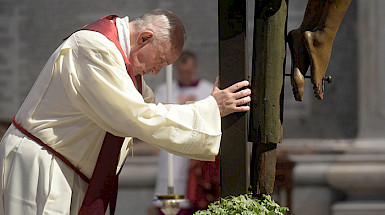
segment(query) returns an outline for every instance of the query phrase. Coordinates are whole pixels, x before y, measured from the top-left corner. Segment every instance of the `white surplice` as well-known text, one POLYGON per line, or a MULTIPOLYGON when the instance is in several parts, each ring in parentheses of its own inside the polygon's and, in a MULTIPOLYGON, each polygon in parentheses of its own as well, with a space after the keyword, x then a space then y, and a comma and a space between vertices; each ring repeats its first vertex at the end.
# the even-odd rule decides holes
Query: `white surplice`
MULTIPOLYGON (((171 103, 176 104, 180 102, 180 98, 189 98, 195 100, 200 100, 206 98, 211 92, 213 88, 213 84, 202 78, 196 86, 180 86, 177 81, 172 81, 172 96, 171 103)), ((173 174, 174 186, 174 192, 177 194, 182 194, 187 196, 188 177, 189 165, 190 160, 184 157, 178 156, 174 156, 174 170, 175 174, 173 174)), ((168 154, 165 150, 160 150, 159 155, 158 162, 158 166, 157 177, 155 187, 155 195, 163 195, 167 194, 168 180, 168 154)), ((162 83, 155 92, 157 102, 167 102, 167 85, 162 83)))
MULTIPOLYGON (((213 160, 218 152, 221 135, 220 115, 215 99, 211 96, 189 105, 171 105, 155 104, 152 90, 143 82, 143 96, 138 92, 126 71, 123 57, 114 44, 101 34, 91 31, 78 31, 70 37, 55 51, 46 64, 16 116, 20 125, 64 156, 87 176, 91 177, 106 131, 118 136, 127 137, 122 147, 118 169, 122 165, 132 143, 132 137, 136 137, 174 154, 201 160, 213 160)), ((0 204, 0 214, 77 214, 88 186, 77 174, 59 159, 20 132, 12 124, 1 141, 0 150, 0 172, 2 173, 0 194, 2 198, 0 204)), ((127 25, 125 31, 130 32, 127 25)), ((118 28, 120 37, 122 32, 118 28)))

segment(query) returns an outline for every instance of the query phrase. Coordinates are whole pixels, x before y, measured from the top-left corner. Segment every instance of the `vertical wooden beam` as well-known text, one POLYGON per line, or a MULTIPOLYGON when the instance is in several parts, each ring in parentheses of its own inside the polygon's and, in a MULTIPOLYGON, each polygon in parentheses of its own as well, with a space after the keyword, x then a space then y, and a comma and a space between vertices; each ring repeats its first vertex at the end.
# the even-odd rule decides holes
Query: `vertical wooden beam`
MULTIPOLYGON (((247 79, 246 66, 246 0, 218 0, 219 30, 219 64, 220 70, 219 74, 220 88, 223 89, 239 81, 247 79)), ((247 114, 243 113, 236 113, 222 118, 222 128, 223 132, 221 145, 220 156, 221 180, 221 196, 238 195, 247 192, 248 184, 248 172, 249 168, 247 148, 247 114)))
POLYGON ((277 143, 281 143, 282 137, 283 105, 283 85, 286 51, 285 46, 287 11, 287 0, 272 0, 268 1, 260 0, 256 0, 255 7, 253 63, 252 72, 252 101, 251 105, 252 109, 250 118, 249 137, 253 144, 251 167, 251 185, 254 194, 269 194, 273 192, 275 176, 276 158, 276 151, 277 143))

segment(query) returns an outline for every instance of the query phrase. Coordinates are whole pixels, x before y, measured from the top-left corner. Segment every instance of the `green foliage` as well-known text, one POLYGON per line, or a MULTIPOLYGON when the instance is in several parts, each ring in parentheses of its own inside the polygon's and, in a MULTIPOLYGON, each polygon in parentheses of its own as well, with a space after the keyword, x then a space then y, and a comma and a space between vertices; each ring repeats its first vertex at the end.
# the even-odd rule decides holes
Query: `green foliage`
POLYGON ((272 200, 270 195, 264 195, 260 198, 253 197, 251 193, 235 197, 231 196, 225 198, 221 198, 221 199, 209 205, 207 210, 198 211, 193 215, 283 215, 283 211, 289 211, 288 207, 282 207, 272 200))

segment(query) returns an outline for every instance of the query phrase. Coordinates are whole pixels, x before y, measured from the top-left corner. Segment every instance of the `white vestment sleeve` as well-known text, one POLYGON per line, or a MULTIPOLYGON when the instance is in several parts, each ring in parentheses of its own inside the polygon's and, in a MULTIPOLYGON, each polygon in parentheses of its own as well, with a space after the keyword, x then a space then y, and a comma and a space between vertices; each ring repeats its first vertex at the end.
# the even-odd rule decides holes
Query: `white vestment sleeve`
POLYGON ((125 68, 123 59, 115 45, 105 37, 96 32, 78 31, 71 39, 70 43, 76 43, 70 51, 63 51, 58 58, 55 66, 65 68, 61 72, 63 84, 70 99, 76 106, 94 122, 103 129, 117 136, 135 137, 175 154, 195 159, 206 160, 214 160, 219 150, 221 134, 221 124, 220 115, 217 104, 214 98, 210 96, 203 100, 187 105, 169 105, 146 103, 141 95, 136 89, 125 68))

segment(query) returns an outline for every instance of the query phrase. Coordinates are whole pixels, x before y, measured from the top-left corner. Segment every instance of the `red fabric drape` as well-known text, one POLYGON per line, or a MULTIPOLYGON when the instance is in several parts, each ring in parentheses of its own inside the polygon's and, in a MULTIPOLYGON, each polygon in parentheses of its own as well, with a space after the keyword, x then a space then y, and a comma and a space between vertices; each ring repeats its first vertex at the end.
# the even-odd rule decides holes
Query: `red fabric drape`
MULTIPOLYGON (((115 210, 118 187, 118 176, 116 173, 120 151, 122 145, 125 137, 117 137, 107 132, 103 142, 93 174, 85 197, 82 204, 79 214, 83 215, 94 214, 104 214, 109 204, 110 206, 110 214, 114 214, 115 210)), ((123 51, 119 42, 117 29, 115 23, 116 15, 110 15, 97 20, 97 21, 86 26, 79 30, 87 30, 99 32, 105 36, 114 43, 121 53, 125 63, 127 71, 139 92, 142 93, 142 87, 141 76, 134 77, 132 67, 123 51), (112 19, 115 22, 111 22, 112 19)))
POLYGON ((220 195, 220 175, 219 160, 220 156, 218 154, 214 162, 204 161, 190 160, 190 165, 188 181, 187 198, 193 203, 194 207, 198 210, 207 209, 207 207, 210 203, 219 199, 220 195))

